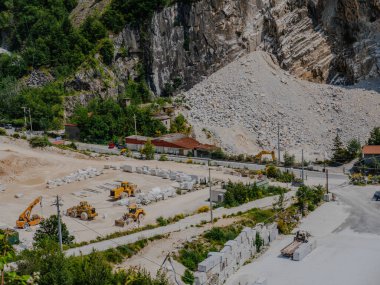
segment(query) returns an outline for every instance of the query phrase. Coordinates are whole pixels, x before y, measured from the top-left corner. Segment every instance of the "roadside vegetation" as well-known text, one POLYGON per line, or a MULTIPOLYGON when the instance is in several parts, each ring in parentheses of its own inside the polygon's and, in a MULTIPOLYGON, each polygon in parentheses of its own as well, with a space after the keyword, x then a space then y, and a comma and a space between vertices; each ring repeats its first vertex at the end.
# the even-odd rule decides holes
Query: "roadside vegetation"
POLYGON ((223 205, 227 207, 233 207, 255 200, 263 198, 269 196, 278 195, 282 193, 285 193, 289 191, 289 189, 277 186, 267 185, 269 186, 258 186, 256 183, 252 184, 234 183, 230 181, 223 187, 227 190, 224 196, 224 201, 223 205))
MULTIPOLYGON (((219 251, 223 248, 225 243, 229 240, 235 239, 244 227, 253 227, 259 223, 267 224, 276 222, 280 233, 289 235, 298 224, 302 216, 306 216, 309 212, 313 211, 322 203, 325 190, 320 186, 303 186, 298 189, 296 196, 297 200, 293 205, 288 205, 284 198, 284 192, 280 191, 279 197, 273 205, 273 209, 259 209, 255 208, 243 213, 242 212, 229 216, 237 219, 232 226, 220 227, 215 227, 194 240, 185 243, 182 249, 179 250, 176 259, 180 262, 190 271, 196 271, 199 263, 206 259, 209 252, 219 251)), ((240 185, 233 190, 241 193, 243 198, 247 189, 240 185)), ((255 241, 259 253, 263 245, 263 242, 258 236, 255 241)))

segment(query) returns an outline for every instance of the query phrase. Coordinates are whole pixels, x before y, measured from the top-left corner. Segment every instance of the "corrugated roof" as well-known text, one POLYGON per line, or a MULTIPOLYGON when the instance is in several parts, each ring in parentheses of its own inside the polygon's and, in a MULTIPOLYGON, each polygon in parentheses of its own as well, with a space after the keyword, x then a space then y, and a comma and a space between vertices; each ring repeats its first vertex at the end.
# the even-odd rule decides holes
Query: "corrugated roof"
POLYGON ((367 146, 363 146, 362 150, 363 154, 373 154, 380 155, 380 145, 365 145, 367 146))

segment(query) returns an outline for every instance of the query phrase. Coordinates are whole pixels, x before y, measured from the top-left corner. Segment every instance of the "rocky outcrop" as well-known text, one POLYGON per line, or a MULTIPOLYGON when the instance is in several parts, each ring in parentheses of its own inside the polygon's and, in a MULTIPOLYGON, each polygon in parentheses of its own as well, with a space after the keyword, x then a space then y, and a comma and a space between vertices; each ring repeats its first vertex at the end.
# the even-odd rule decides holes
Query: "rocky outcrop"
POLYGON ((157 95, 170 95, 178 89, 188 89, 222 67, 246 54, 256 50, 268 51, 275 57, 282 68, 303 79, 320 83, 351 84, 364 79, 380 77, 380 5, 378 0, 213 0, 202 0, 191 4, 180 3, 164 9, 153 16, 150 24, 137 28, 126 26, 122 32, 112 37, 115 47, 115 56, 112 66, 105 66, 101 68, 107 76, 99 76, 99 70, 90 65, 88 70, 81 69, 79 73, 67 82, 66 87, 80 94, 98 94, 103 97, 116 95, 123 92, 129 79, 144 74, 153 92, 157 95))

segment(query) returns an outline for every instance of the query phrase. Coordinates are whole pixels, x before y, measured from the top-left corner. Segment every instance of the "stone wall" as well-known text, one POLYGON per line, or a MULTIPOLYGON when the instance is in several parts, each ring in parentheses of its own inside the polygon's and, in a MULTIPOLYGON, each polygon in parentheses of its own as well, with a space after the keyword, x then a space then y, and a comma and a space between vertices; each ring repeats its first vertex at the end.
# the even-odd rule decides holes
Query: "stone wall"
POLYGON ((210 252, 207 259, 198 264, 198 271, 194 273, 196 285, 207 284, 217 285, 222 284, 246 262, 254 256, 257 251, 255 243, 257 232, 263 240, 265 246, 269 246, 270 243, 277 238, 278 234, 277 224, 263 225, 260 224, 253 228, 244 228, 236 239, 228 241, 220 252, 210 252))

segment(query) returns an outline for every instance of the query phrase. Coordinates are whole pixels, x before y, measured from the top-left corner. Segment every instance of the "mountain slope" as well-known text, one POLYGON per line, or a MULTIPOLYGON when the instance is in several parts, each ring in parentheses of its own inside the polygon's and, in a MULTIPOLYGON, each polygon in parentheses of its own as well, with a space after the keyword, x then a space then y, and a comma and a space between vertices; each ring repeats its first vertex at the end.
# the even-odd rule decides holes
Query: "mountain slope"
POLYGON ((351 88, 353 89, 312 83, 297 79, 281 69, 273 59, 274 57, 264 52, 253 52, 226 66, 195 86, 184 94, 185 109, 187 117, 193 125, 196 136, 205 141, 211 136, 211 140, 231 152, 252 154, 263 148, 272 149, 276 147, 277 141, 277 124, 280 123, 281 145, 283 149, 300 155, 300 149, 304 147, 307 157, 315 157, 322 158, 324 151, 330 151, 333 138, 338 131, 344 141, 357 137, 364 138, 368 136, 369 132, 380 120, 380 95, 377 91, 351 88))

